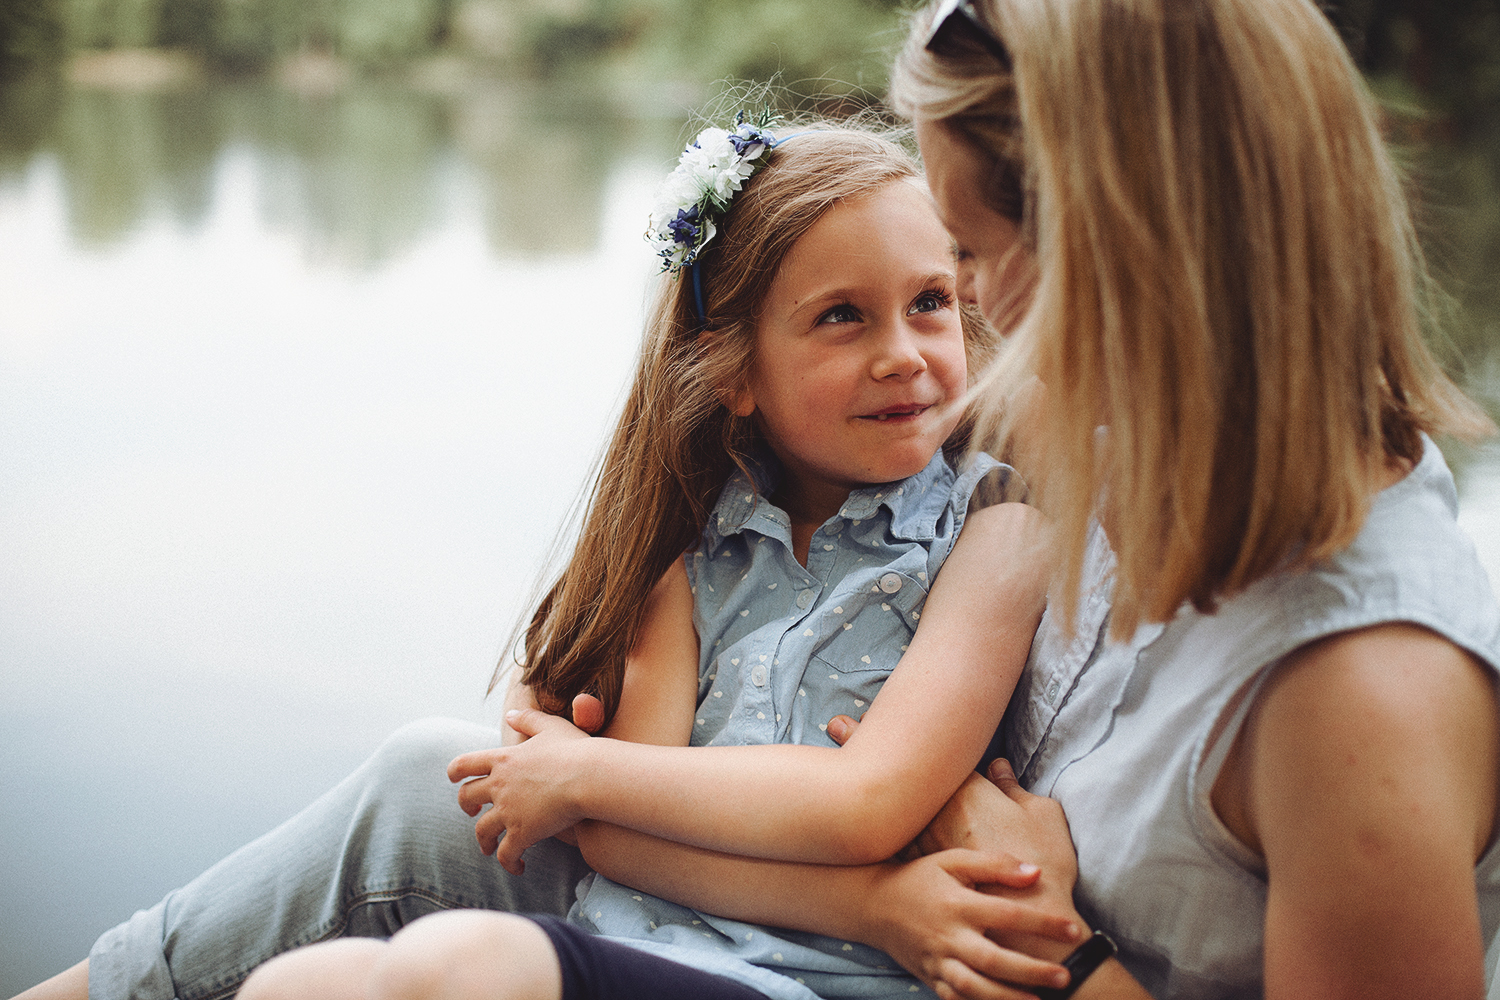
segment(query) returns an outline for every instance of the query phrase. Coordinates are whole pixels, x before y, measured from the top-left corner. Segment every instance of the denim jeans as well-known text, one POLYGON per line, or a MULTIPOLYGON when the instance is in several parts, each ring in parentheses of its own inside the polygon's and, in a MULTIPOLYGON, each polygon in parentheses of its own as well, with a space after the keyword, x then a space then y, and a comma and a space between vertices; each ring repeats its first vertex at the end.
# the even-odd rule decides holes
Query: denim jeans
POLYGON ((432 718, 401 728, 349 777, 285 823, 227 857, 181 889, 101 936, 89 954, 90 1000, 217 1000, 232 997, 251 970, 285 949, 342 936, 387 937, 417 917, 445 908, 479 908, 564 915, 572 901, 574 885, 588 870, 576 849, 549 839, 527 850, 525 876, 513 877, 477 849, 472 821, 457 808, 454 788, 444 777, 448 760, 462 752, 500 744, 499 731, 465 722, 432 718))

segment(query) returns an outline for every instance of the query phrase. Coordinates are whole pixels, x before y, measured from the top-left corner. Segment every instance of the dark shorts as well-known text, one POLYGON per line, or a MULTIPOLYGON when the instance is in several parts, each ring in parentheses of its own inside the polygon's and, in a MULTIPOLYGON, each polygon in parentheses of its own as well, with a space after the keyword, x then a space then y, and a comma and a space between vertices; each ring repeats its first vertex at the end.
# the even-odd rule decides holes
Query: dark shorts
POLYGON ((666 959, 590 933, 553 916, 527 914, 527 918, 539 925, 549 937, 559 960, 562 976, 562 1000, 758 1000, 765 1000, 764 994, 739 982, 666 959))

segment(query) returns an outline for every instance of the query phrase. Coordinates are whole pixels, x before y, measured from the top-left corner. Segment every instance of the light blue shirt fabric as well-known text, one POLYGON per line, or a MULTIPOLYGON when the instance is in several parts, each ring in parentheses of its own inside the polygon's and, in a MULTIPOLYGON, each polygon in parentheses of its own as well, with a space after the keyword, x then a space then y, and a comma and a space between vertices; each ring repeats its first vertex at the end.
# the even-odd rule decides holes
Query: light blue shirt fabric
MULTIPOLYGON (((1074 897, 1085 920, 1110 932, 1120 946, 1122 961, 1157 1000, 1236 1000, 1263 996, 1263 935, 1267 882, 1263 862, 1231 834, 1212 809, 1210 791, 1255 696, 1286 653, 1326 635, 1387 622, 1413 622, 1431 629, 1500 671, 1500 610, 1471 543, 1457 527, 1455 482, 1431 440, 1414 471, 1376 497, 1362 530, 1350 547, 1312 569, 1264 578, 1208 616, 1186 606, 1170 623, 1141 628, 1129 642, 1106 642, 1113 556, 1097 528, 1090 544, 1089 567, 1074 635, 1064 634, 1049 611, 1042 623, 1025 673, 1012 699, 1004 724, 1009 755, 1024 786, 1062 802, 1078 852, 1080 876, 1074 897)), ((1494 969, 1500 950, 1500 848, 1492 847, 1475 867, 1492 1000, 1500 1000, 1494 969)))
MULTIPOLYGON (((700 746, 792 743, 834 746, 825 728, 835 714, 861 716, 897 663, 916 629, 927 592, 954 543, 976 490, 975 507, 999 501, 1013 485, 1011 470, 983 454, 960 474, 938 453, 922 472, 898 483, 852 491, 838 513, 815 532, 805 568, 794 557, 788 516, 765 498, 775 490, 770 472, 757 469, 757 483, 738 473, 724 486, 698 548, 685 557, 700 648, 700 688, 691 744, 700 746)), ((690 910, 592 875, 582 881, 570 919, 597 933, 745 982, 779 1000, 933 995, 884 954, 861 944, 738 922, 690 910)))

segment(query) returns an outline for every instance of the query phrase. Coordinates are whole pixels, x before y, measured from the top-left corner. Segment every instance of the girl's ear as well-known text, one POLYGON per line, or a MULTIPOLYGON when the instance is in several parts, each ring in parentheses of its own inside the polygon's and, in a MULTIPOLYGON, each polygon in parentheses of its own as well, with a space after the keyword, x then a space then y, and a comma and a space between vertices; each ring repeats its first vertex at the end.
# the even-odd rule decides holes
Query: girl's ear
MULTIPOLYGON (((719 389, 718 394, 720 401, 733 415, 743 418, 751 416, 755 410, 755 401, 752 391, 747 384, 732 388, 724 387, 719 389)), ((710 330, 702 330, 698 336, 698 343, 701 348, 711 350, 715 347, 718 334, 710 330)))

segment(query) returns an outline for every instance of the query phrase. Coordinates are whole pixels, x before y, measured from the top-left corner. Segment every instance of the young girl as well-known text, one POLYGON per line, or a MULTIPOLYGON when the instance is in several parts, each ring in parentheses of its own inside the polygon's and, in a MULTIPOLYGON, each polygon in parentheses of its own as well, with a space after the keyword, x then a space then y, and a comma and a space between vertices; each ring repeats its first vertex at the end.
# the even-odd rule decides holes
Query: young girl
MULTIPOLYGON (((514 718, 530 741, 455 759, 450 778, 486 776, 464 786, 459 801, 471 815, 493 803, 476 827, 481 844, 517 872, 524 847, 591 817, 715 852, 837 865, 881 862, 909 843, 979 761, 1023 664, 1043 608, 1049 570, 1030 510, 1017 502, 984 506, 976 491, 1004 492, 1009 470, 983 455, 960 473, 941 450, 957 443, 970 359, 986 354, 985 332, 966 325, 955 297, 955 256, 908 153, 868 131, 806 124, 785 140, 743 121, 732 133, 709 129, 685 153, 652 220, 670 270, 647 330, 639 368, 570 565, 541 603, 526 635, 525 685, 555 713, 587 694, 603 701, 610 739, 591 739, 556 716, 514 718), (866 716, 859 736, 839 750, 825 734, 827 719, 848 713, 866 716)), ((288 954, 252 977, 240 995, 457 996, 907 996, 922 989, 886 956, 863 945, 727 920, 635 892, 600 875, 585 879, 569 923, 469 911, 423 918, 387 943, 347 940, 288 954)), ((953 945, 959 960, 1017 984, 1062 986, 1062 967, 1000 950, 977 933, 953 945)), ((1013 863, 952 860, 960 879, 1026 885, 1036 874, 1013 863)), ((1005 909, 1038 936, 1070 941, 1073 921, 1031 919, 1025 906, 1005 909)), ((609 849, 621 831, 590 822, 576 832, 586 858, 609 849)))

